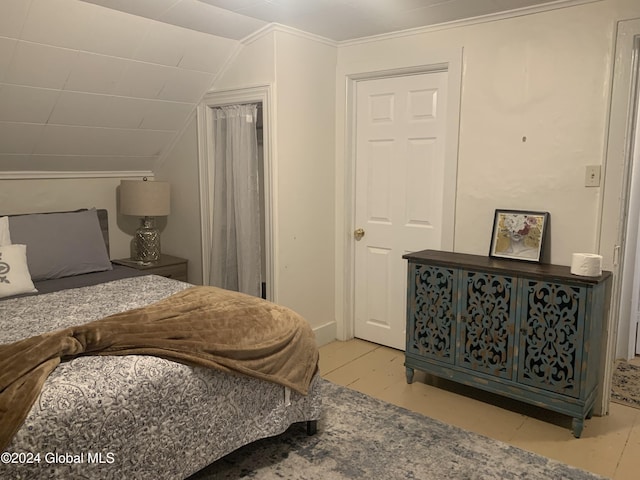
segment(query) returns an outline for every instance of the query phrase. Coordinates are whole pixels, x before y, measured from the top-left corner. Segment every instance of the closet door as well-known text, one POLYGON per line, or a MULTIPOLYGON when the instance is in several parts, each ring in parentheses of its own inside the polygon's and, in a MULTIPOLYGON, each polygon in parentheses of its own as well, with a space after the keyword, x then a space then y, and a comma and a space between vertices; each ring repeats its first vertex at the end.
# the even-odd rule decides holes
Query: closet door
POLYGON ((354 247, 355 263, 354 277, 355 337, 399 349, 404 348, 405 340, 404 306, 406 290, 406 262, 401 258, 403 254, 427 248, 438 249, 450 247, 443 244, 445 199, 449 187, 455 188, 455 181, 448 181, 445 160, 445 145, 448 72, 439 71, 431 73, 383 78, 358 82, 356 89, 357 109, 356 120, 355 211, 354 247))

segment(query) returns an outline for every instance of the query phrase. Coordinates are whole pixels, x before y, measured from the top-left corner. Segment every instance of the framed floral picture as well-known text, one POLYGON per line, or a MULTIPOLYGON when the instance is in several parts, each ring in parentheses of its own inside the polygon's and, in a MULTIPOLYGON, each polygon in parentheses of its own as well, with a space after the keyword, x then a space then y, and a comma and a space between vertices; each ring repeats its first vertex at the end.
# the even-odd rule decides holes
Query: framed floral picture
POLYGON ((549 212, 539 212, 515 210, 507 210, 497 209, 495 212, 489 256, 501 258, 521 260, 540 263, 545 241, 549 219, 549 212))

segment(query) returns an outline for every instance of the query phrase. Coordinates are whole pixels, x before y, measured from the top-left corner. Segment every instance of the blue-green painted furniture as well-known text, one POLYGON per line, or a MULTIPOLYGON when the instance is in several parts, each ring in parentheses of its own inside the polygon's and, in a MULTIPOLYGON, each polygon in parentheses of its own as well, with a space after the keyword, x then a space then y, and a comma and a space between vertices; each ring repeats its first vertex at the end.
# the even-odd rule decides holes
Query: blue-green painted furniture
POLYGON ((607 317, 612 275, 607 271, 597 278, 572 275, 569 267, 490 258, 481 256, 426 250, 402 256, 408 260, 407 337, 405 360, 407 382, 412 383, 415 369, 571 416, 574 437, 581 437, 585 419, 591 416, 597 393, 603 326, 607 317))

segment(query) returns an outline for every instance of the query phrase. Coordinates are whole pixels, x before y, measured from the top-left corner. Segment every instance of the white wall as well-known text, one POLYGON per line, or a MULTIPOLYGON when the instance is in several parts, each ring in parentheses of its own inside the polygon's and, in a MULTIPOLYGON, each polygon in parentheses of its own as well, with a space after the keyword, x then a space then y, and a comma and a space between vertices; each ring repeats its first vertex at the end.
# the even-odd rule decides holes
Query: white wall
POLYGON ((201 245, 200 224, 200 214, 198 180, 196 117, 194 113, 179 139, 161 165, 156 169, 155 174, 156 179, 171 182, 171 213, 165 220, 166 224, 161 234, 161 248, 164 253, 188 259, 188 281, 197 285, 202 283, 201 245))
MULTIPOLYGON (((605 13, 605 2, 498 21, 343 47, 339 51, 337 85, 344 85, 344 74, 422 65, 437 48, 463 48, 463 65, 455 233, 455 251, 484 255, 488 254, 494 209, 505 208, 548 211, 551 215, 551 259, 553 263, 568 265, 574 251, 595 251, 601 189, 584 187, 585 166, 602 164, 611 60, 612 16, 605 13)), ((345 94, 339 88, 336 104, 338 119, 345 116, 345 94)), ((344 160, 344 138, 339 138, 336 148, 339 173, 344 160)), ((340 223, 344 206, 344 199, 337 216, 340 223)), ((338 189, 343 179, 338 177, 338 189)))
MULTIPOLYGON (((295 310, 304 316, 313 327, 321 344, 335 339, 334 294, 334 157, 334 86, 336 59, 336 46, 279 27, 248 40, 215 82, 212 91, 238 90, 259 85, 270 85, 272 96, 271 117, 265 119, 271 129, 274 201, 276 290, 274 300, 295 310)), ((179 190, 197 188, 197 154, 191 126, 165 161, 163 168, 156 172, 159 178, 171 180, 179 190)), ((182 227, 189 228, 189 236, 200 235, 200 227, 194 224, 199 211, 197 201, 190 195, 180 208, 181 215, 190 215, 188 222, 184 220, 174 232, 171 222, 163 235, 163 245, 178 248, 179 234, 186 235, 182 227)), ((188 238, 190 261, 195 255, 191 250, 196 244, 188 238)))
MULTIPOLYGON (((601 215, 619 219, 619 211, 601 211, 603 188, 584 187, 586 165, 604 165, 616 24, 618 20, 640 16, 640 2, 629 0, 604 0, 598 2, 531 15, 451 28, 435 29, 418 34, 342 45, 339 49, 336 83, 337 87, 336 187, 337 191, 336 218, 336 293, 343 291, 341 272, 346 268, 343 238, 347 235, 344 219, 349 200, 343 193, 345 186, 346 145, 345 124, 346 110, 345 75, 417 66, 428 63, 434 52, 444 49, 463 49, 463 59, 454 250, 460 252, 488 255, 494 209, 499 208, 542 210, 551 213, 551 263, 570 265, 572 252, 599 252, 601 215)), ((613 249, 601 252, 609 269, 613 266, 613 249)), ((339 326, 351 320, 341 318, 338 304, 339 326)))
POLYGON ((336 47, 312 39, 282 31, 276 33, 275 63, 276 67, 276 97, 277 193, 278 245, 278 301, 296 310, 308 319, 322 343, 335 339, 334 286, 334 224, 335 172, 334 155, 335 113, 334 109, 336 53, 336 47))
POLYGON ((217 91, 221 90, 246 88, 258 85, 269 85, 275 81, 275 67, 274 52, 275 34, 271 32, 266 32, 243 43, 240 48, 214 83, 212 90, 217 91))

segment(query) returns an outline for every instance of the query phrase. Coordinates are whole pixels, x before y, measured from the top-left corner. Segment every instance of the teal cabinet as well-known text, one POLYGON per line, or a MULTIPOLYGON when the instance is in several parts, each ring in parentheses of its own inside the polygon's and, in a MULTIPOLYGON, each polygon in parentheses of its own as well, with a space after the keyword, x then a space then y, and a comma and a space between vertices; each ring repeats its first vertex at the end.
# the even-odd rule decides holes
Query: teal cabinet
POLYGON ((569 267, 493 259, 486 257, 428 250, 405 255, 408 265, 406 372, 408 382, 412 383, 415 369, 562 413, 573 417, 573 435, 580 438, 586 418, 591 415, 597 394, 602 331, 608 310, 611 274, 605 271, 600 277, 580 277, 570 274, 569 267))

